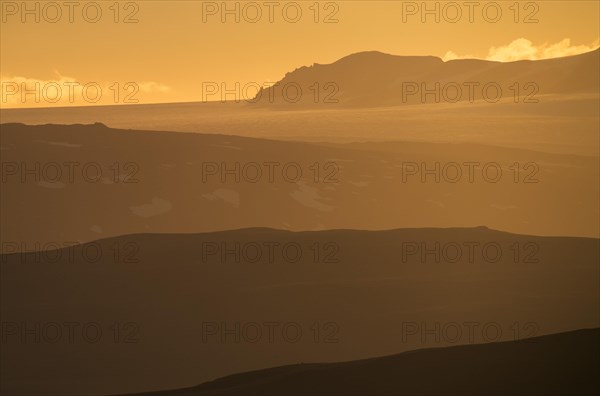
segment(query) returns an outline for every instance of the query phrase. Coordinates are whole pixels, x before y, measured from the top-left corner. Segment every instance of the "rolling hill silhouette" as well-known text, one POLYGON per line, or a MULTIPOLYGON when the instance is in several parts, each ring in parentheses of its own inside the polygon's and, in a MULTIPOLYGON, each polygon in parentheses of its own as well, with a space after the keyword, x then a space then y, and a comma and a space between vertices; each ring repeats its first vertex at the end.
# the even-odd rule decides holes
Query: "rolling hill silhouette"
POLYGON ((437 229, 402 229, 383 231, 336 230, 315 232, 294 232, 257 228, 198 234, 137 234, 99 240, 54 251, 0 255, 1 310, 3 323, 25 324, 30 333, 3 332, 0 378, 3 393, 14 395, 77 395, 126 393, 181 388, 234 373, 301 362, 325 362, 355 360, 421 348, 487 342, 481 330, 490 323, 501 330, 492 339, 500 341, 585 328, 599 327, 599 239, 516 235, 481 227, 437 229), (415 323, 430 329, 452 323, 476 323, 473 340, 468 339, 466 327, 459 339, 413 335, 403 338, 405 323, 415 323), (74 343, 67 342, 65 329, 59 342, 35 342, 31 333, 36 324, 79 322, 74 343), (97 323, 105 335, 97 342, 83 342, 80 330, 86 323, 97 323), (260 326, 262 336, 255 340, 231 331, 251 323, 260 326), (283 327, 295 322, 302 336, 293 342, 281 337, 283 327), (125 343, 122 338, 133 333, 122 326, 134 322, 138 342, 125 343), (274 340, 268 340, 264 323, 277 323, 274 340), (113 341, 115 323, 122 327, 120 342, 113 341), (206 326, 218 326, 222 331, 209 332, 206 326))
POLYGON ((345 228, 360 229, 387 229, 401 227, 441 227, 486 225, 492 228, 527 234, 586 236, 598 237, 599 228, 597 212, 600 177, 597 157, 553 154, 535 151, 473 144, 408 142, 333 144, 280 141, 231 136, 113 129, 100 125, 40 125, 2 124, 1 131, 3 164, 12 164, 12 171, 4 167, 3 193, 0 201, 3 217, 0 227, 0 241, 29 244, 55 242, 89 241, 105 237, 136 233, 199 232, 250 227, 264 227, 304 230, 345 228), (483 180, 483 167, 488 166, 489 175, 494 176, 497 163, 503 175, 497 183, 483 180), (297 180, 291 167, 288 180, 282 176, 284 164, 298 165, 303 173, 297 180), (479 164, 470 183, 468 169, 461 164, 470 161, 479 164), (220 169, 203 180, 203 167, 208 163, 220 169), (280 163, 271 182, 265 162, 280 163), (439 171, 422 182, 425 170, 437 167, 439 171), (423 170, 403 180, 403 175, 416 166, 423 170), (255 183, 256 164, 261 164, 262 176, 255 183), (74 163, 72 182, 66 163, 74 163), (531 176, 537 182, 525 184, 525 178, 531 176), (223 172, 236 168, 240 170, 223 176, 223 172), (459 181, 451 180, 458 174, 457 165, 461 174, 459 181), (577 204, 572 204, 571 197, 577 197, 577 204), (315 163, 319 172, 315 182, 315 163))
POLYGON ((597 375, 600 365, 600 329, 587 329, 538 337, 517 341, 417 350, 390 356, 340 363, 308 364, 292 365, 227 376, 192 388, 139 394, 150 396, 172 395, 177 396, 227 395, 232 396, 280 396, 378 395, 435 396, 456 395, 472 396, 497 395, 597 395, 600 388, 600 380, 597 375))
POLYGON ((353 54, 327 65, 316 64, 312 66, 299 68, 289 73, 273 87, 266 89, 255 98, 260 104, 321 106, 325 103, 335 105, 329 99, 337 99, 339 106, 362 107, 375 107, 408 104, 474 100, 486 99, 493 102, 500 98, 521 100, 544 95, 599 94, 600 49, 586 53, 568 57, 531 61, 500 62, 470 59, 463 59, 444 62, 440 58, 429 56, 396 56, 373 51, 353 54), (439 96, 433 94, 421 95, 423 91, 433 92, 436 83, 440 83, 439 96), (419 91, 409 91, 408 83, 417 83, 419 91), (460 85, 460 91, 450 86, 443 92, 444 85, 453 83, 460 85), (501 87, 501 93, 495 88, 483 88, 489 82, 501 87), (296 100, 297 93, 294 85, 301 88, 303 95, 296 100), (471 90, 465 83, 478 83, 471 90), (318 98, 313 94, 317 87, 321 94, 318 98), (524 84, 534 83, 535 87, 524 84), (335 85, 327 87, 328 82, 335 85), (425 83, 425 89, 420 85, 425 83))

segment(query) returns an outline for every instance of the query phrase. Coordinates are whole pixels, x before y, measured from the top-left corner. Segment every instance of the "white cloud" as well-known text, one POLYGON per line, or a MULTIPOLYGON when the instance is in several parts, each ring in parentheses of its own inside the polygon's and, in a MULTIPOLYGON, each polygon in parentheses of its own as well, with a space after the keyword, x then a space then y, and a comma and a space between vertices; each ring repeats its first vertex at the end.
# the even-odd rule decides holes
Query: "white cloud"
POLYGON ((212 201, 217 199, 228 203, 232 205, 236 208, 238 208, 240 204, 240 194, 234 190, 224 189, 218 189, 213 192, 201 195, 205 198, 212 201))
POLYGON ((133 82, 84 81, 74 77, 64 76, 59 71, 54 71, 56 78, 46 80, 32 77, 0 75, 0 108, 35 107, 68 106, 105 105, 132 103, 151 103, 162 99, 161 95, 171 91, 170 87, 161 83, 153 81, 133 82), (136 84, 138 89, 132 88, 127 83, 136 84))
POLYGON ((325 199, 319 195, 317 188, 309 186, 304 181, 300 181, 295 184, 298 186, 298 189, 294 191, 290 194, 292 198, 302 205, 307 207, 316 209, 320 211, 330 211, 334 209, 334 207, 321 202, 319 201, 325 199))
POLYGON ((143 204, 139 206, 129 206, 130 210, 136 215, 140 217, 147 218, 153 217, 168 212, 172 209, 172 204, 168 201, 160 198, 154 197, 150 203, 143 204))
MULTIPOLYGON (((600 44, 600 40, 597 40, 589 45, 571 45, 571 41, 568 37, 554 44, 544 43, 538 46, 534 45, 532 41, 524 38, 518 38, 507 45, 496 47, 491 47, 485 59, 493 61, 508 62, 522 60, 537 60, 570 56, 592 51, 598 48, 600 44)), ((470 55, 459 55, 452 51, 448 51, 443 57, 444 62, 455 59, 472 59, 477 57, 470 55)))
POLYGON ((148 81, 144 82, 140 82, 138 85, 141 91, 146 93, 153 92, 167 92, 171 90, 171 88, 170 87, 160 83, 152 81, 148 81))

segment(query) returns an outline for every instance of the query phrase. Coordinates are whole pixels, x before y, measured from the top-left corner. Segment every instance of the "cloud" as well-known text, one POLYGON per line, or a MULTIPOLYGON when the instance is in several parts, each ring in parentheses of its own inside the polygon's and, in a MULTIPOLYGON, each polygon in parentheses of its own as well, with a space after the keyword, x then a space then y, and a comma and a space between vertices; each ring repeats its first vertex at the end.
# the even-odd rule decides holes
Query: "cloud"
MULTIPOLYGON (((538 46, 534 45, 532 41, 524 38, 518 38, 507 45, 496 47, 491 47, 485 60, 504 62, 508 62, 522 60, 538 60, 570 56, 592 51, 598 48, 600 44, 600 40, 597 40, 589 45, 571 45, 571 41, 568 37, 554 44, 544 43, 538 46)), ((477 57, 470 55, 459 55, 452 51, 448 51, 444 56, 442 60, 447 61, 455 59, 472 59, 477 57)))
POLYGON ((228 203, 232 205, 236 208, 238 208, 240 204, 240 194, 234 190, 222 189, 218 189, 213 192, 201 195, 205 198, 212 201, 217 199, 228 203))
POLYGON ((54 71, 56 78, 46 80, 32 77, 0 75, 0 108, 37 107, 66 106, 107 105, 133 103, 150 103, 161 100, 164 94, 171 91, 170 87, 164 84, 153 81, 132 82, 84 81, 74 77, 64 76, 59 71, 54 71))
POLYGON ((307 207, 316 209, 320 211, 330 211, 334 209, 334 207, 323 203, 318 200, 324 200, 320 195, 317 189, 313 187, 306 185, 306 182, 300 181, 295 184, 300 188, 290 194, 292 198, 302 205, 307 207))
POLYGON ((61 102, 70 95, 70 87, 73 86, 73 96, 81 95, 81 88, 74 87, 72 84, 78 82, 74 77, 62 76, 59 72, 54 71, 56 78, 52 80, 48 80, 19 76, 10 76, 0 75, 0 106, 4 107, 8 105, 8 107, 17 106, 28 102, 32 106, 38 105, 42 102, 46 101, 50 104, 61 102), (23 95, 23 86, 29 92, 33 93, 23 95), (57 85, 60 89, 60 92, 56 89, 57 85))
POLYGON ((103 232, 103 228, 97 225, 93 225, 89 230, 95 233, 102 234, 103 232))
POLYGON ((144 81, 146 82, 141 82, 138 84, 141 91, 144 92, 148 93, 153 92, 167 92, 171 90, 171 88, 170 87, 160 83, 152 81, 144 81))
POLYGON ((65 183, 59 182, 55 182, 39 181, 37 184, 38 186, 51 189, 61 189, 66 187, 65 183))
POLYGON ((168 212, 172 209, 172 205, 169 201, 156 197, 152 199, 150 203, 143 204, 139 206, 129 206, 130 210, 137 216, 144 218, 148 218, 156 216, 168 212))
POLYGON ((474 59, 477 57, 470 55, 463 55, 461 56, 452 51, 448 51, 442 58, 443 61, 446 62, 451 60, 460 59, 474 59))

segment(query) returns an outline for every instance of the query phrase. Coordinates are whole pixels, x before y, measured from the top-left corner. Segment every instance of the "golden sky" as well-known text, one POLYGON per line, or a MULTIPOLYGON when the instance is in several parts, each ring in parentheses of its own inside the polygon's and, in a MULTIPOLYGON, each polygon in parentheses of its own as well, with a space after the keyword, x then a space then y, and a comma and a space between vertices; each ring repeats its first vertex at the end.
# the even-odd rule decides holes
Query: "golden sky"
POLYGON ((277 81, 294 68, 315 63, 330 63, 352 53, 371 50, 400 55, 434 55, 446 59, 469 57, 504 61, 553 57, 585 52, 598 46, 600 1, 567 1, 427 2, 426 7, 433 13, 423 14, 423 2, 387 1, 285 1, 229 2, 181 1, 120 1, 75 2, 71 9, 62 2, 27 2, 29 14, 23 9, 22 2, 1 0, 1 55, 0 60, 3 94, 24 82, 46 84, 53 81, 61 86, 63 97, 54 104, 42 99, 36 104, 32 94, 24 103, 19 95, 2 95, 2 108, 123 103, 128 92, 141 103, 190 101, 201 101, 203 81, 229 84, 256 82, 260 84, 277 81), (95 83, 103 89, 103 96, 95 103, 81 99, 81 85, 95 83), (69 88, 64 82, 76 82, 73 103, 66 102, 69 88))

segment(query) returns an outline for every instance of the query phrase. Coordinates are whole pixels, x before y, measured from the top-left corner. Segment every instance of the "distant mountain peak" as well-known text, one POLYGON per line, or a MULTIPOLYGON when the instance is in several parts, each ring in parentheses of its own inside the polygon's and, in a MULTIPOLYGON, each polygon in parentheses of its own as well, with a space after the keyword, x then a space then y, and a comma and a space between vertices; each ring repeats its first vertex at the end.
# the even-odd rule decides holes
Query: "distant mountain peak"
POLYGON ((345 56, 330 64, 315 64, 298 68, 288 74, 273 87, 266 88, 267 94, 261 90, 257 96, 261 105, 305 106, 331 108, 335 106, 360 107, 375 107, 446 102, 485 102, 494 103, 499 100, 514 100, 514 86, 519 83, 521 100, 532 100, 530 91, 524 85, 533 82, 537 90, 534 95, 597 93, 599 85, 598 70, 599 60, 597 51, 568 57, 531 61, 499 62, 477 59, 461 59, 445 62, 437 56, 405 56, 388 54, 378 51, 362 51, 345 56), (487 88, 491 84, 500 87, 498 97, 489 101, 487 88), (446 86, 450 86, 455 96, 447 97, 446 86), (467 85, 475 86, 471 92, 467 85))

